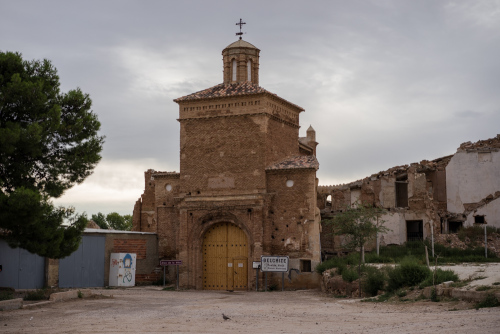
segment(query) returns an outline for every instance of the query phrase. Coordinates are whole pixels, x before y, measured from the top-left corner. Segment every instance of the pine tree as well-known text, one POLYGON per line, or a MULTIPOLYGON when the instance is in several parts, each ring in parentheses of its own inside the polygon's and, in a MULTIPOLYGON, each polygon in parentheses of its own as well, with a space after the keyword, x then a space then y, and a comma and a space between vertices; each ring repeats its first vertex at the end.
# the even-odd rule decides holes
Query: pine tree
POLYGON ((23 61, 21 53, 0 52, 0 236, 6 240, 11 247, 22 247, 33 253, 52 258, 60 258, 68 255, 78 248, 87 220, 85 216, 75 214, 73 209, 55 208, 50 199, 60 197, 64 191, 84 181, 92 172, 100 158, 104 137, 98 135, 100 124, 96 116, 91 110, 91 101, 88 94, 84 94, 79 88, 65 93, 60 92, 60 85, 57 71, 48 60, 23 61), (69 222, 69 226, 62 225, 64 221, 69 222))

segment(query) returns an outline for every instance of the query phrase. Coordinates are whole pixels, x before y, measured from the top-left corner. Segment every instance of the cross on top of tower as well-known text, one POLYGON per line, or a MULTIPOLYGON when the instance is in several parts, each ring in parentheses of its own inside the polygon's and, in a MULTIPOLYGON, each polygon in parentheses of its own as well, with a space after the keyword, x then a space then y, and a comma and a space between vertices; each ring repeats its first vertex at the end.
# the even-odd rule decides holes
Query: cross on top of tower
POLYGON ((241 32, 242 26, 243 25, 247 23, 243 22, 241 18, 240 19, 239 23, 237 23, 235 24, 240 26, 240 32, 237 32, 236 35, 239 36, 240 41, 242 39, 241 35, 243 35, 243 34, 242 30, 241 32))

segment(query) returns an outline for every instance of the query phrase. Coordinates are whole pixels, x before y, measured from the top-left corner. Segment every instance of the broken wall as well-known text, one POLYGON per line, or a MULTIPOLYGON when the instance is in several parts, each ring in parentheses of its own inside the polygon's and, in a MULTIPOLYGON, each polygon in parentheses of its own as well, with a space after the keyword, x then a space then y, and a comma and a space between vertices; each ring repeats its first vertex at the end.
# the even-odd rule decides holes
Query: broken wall
POLYGON ((464 226, 472 226, 475 221, 475 216, 484 216, 485 223, 491 226, 500 227, 500 186, 500 134, 495 138, 486 140, 475 143, 466 143, 462 144, 455 154, 446 168, 447 208, 450 214, 450 219, 455 219, 464 220, 464 226))

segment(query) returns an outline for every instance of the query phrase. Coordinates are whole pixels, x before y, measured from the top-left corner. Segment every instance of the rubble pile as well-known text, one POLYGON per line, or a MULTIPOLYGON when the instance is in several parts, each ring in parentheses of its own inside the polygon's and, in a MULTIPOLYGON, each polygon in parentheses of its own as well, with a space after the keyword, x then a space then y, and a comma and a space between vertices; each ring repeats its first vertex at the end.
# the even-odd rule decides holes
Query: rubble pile
POLYGON ((474 143, 470 142, 471 141, 467 142, 461 144, 459 150, 464 150, 481 149, 485 149, 500 148, 500 134, 499 134, 494 138, 492 138, 484 140, 480 140, 474 143))
MULTIPOLYGON (((344 281, 341 275, 336 274, 336 268, 332 268, 324 271, 322 275, 322 282, 321 287, 323 292, 329 293, 338 296, 354 297, 357 298, 359 297, 359 279, 352 282, 348 282, 344 281)), ((367 297, 363 291, 362 293, 362 297, 367 297)))
MULTIPOLYGON (((464 241, 460 240, 457 234, 436 234, 434 237, 435 242, 444 246, 453 248, 462 249, 481 247, 484 248, 484 237, 481 237, 476 240, 470 240, 467 236, 464 241)), ((500 258, 500 233, 491 233, 487 235, 488 248, 490 251, 495 253, 500 258)))

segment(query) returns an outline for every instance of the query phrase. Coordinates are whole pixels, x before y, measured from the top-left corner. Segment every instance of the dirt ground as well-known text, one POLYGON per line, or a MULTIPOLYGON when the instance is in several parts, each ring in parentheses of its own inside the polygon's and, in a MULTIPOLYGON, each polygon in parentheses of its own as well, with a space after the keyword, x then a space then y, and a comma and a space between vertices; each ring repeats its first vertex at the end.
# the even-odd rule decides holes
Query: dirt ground
MULTIPOLYGON (((77 299, 38 306, 34 308, 0 312, 0 333, 184 333, 385 333, 482 333, 500 333, 500 307, 475 310, 473 304, 461 301, 433 302, 429 301, 380 303, 361 302, 357 299, 338 299, 318 291, 311 290, 276 292, 176 291, 163 291, 161 287, 146 286, 123 289, 92 289, 98 296, 94 298, 77 299), (230 316, 230 320, 223 320, 222 313, 230 316)), ((474 289, 479 285, 490 285, 500 281, 500 263, 451 266, 443 269, 452 269, 463 279, 472 279, 463 289, 474 289)))
POLYGON ((436 303, 425 301, 402 303, 366 303, 351 299, 337 299, 317 291, 253 292, 171 291, 162 291, 160 287, 148 287, 122 289, 101 289, 94 292, 114 296, 72 300, 44 305, 34 308, 0 312, 0 333, 207 333, 436 333, 498 333, 500 326, 500 308, 464 309, 472 306, 460 301, 436 303), (222 313, 230 317, 227 321, 223 320, 222 313))

